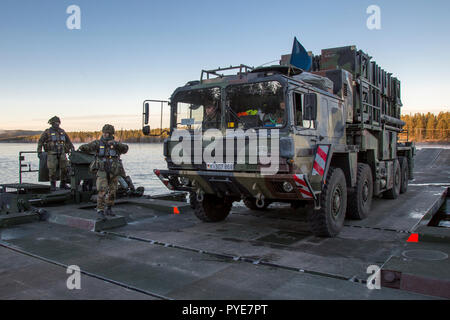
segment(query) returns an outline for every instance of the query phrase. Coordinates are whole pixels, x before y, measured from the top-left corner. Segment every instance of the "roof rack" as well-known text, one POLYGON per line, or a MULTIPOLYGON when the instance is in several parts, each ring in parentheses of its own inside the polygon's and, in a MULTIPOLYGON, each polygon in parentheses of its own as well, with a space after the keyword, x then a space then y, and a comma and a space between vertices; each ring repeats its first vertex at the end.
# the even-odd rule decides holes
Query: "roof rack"
POLYGON ((244 69, 244 73, 248 73, 248 72, 253 70, 253 67, 241 64, 238 66, 233 66, 222 68, 218 67, 220 68, 209 70, 202 70, 201 75, 200 82, 203 82, 203 77, 205 73, 206 75, 206 80, 210 79, 210 75, 213 75, 221 78, 225 76, 224 74, 217 73, 220 71, 224 71, 228 70, 239 69, 239 73, 237 73, 241 76, 243 72, 242 72, 244 69))

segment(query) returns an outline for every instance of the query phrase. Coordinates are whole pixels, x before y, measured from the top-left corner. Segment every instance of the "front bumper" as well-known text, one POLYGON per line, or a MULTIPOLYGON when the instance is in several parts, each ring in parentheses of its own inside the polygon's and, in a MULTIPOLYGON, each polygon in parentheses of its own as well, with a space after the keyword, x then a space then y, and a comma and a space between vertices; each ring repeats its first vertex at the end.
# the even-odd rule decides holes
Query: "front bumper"
POLYGON ((155 169, 154 172, 165 185, 171 190, 185 191, 241 198, 250 197, 260 198, 262 196, 267 199, 292 201, 299 200, 316 200, 317 194, 312 188, 305 174, 288 174, 262 175, 258 173, 237 172, 215 171, 173 170, 161 170, 155 169), (288 192, 282 187, 285 182, 291 183, 292 190, 288 192), (189 183, 182 185, 180 178, 183 177, 189 179, 189 183))

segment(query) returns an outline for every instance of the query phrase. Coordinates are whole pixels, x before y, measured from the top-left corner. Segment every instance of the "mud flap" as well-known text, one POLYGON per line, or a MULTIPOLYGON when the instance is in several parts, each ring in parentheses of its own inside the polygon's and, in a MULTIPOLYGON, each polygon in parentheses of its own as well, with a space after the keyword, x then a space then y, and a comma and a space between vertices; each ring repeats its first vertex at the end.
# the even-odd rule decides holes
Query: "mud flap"
POLYGON ((294 181, 299 191, 304 199, 312 199, 316 200, 316 196, 308 180, 306 175, 302 174, 295 174, 293 175, 294 181))
POLYGON ((328 144, 317 145, 316 153, 315 157, 311 174, 313 176, 318 176, 322 179, 325 177, 328 170, 329 164, 331 158, 329 155, 331 154, 330 149, 331 151, 331 146, 332 145, 328 144))
MULTIPOLYGON (((311 181, 318 183, 323 187, 329 167, 331 159, 332 150, 331 149, 331 144, 318 144, 317 147, 311 174, 311 181)), ((320 197, 318 197, 314 194, 315 195, 314 200, 315 209, 318 210, 321 208, 320 197)))

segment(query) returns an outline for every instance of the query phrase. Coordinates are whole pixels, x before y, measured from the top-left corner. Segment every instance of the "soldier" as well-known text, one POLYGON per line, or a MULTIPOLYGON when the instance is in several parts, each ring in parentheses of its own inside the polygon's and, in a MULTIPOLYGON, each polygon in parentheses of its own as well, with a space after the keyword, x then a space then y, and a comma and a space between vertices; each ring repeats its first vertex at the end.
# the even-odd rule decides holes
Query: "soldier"
POLYGON ((94 161, 91 165, 91 170, 97 174, 97 178, 96 185, 98 193, 97 198, 97 212, 100 219, 105 219, 105 214, 108 216, 115 216, 112 211, 117 190, 119 177, 125 175, 124 169, 120 160, 120 155, 126 153, 128 150, 128 145, 115 141, 114 138, 115 128, 111 125, 105 124, 102 129, 103 134, 100 140, 96 140, 92 142, 79 147, 79 151, 89 153, 95 153, 96 157, 94 161))
POLYGON ((49 170, 49 177, 52 191, 56 191, 56 182, 58 174, 58 170, 60 170, 60 189, 67 189, 67 186, 65 182, 67 177, 67 160, 66 153, 74 150, 74 147, 68 136, 64 130, 60 128, 61 120, 56 115, 47 122, 52 126, 43 132, 38 142, 37 153, 38 151, 38 157, 41 158, 42 150, 44 146, 44 151, 48 153, 47 158, 47 166, 49 170))
POLYGON ((263 120, 265 126, 276 126, 281 124, 284 122, 285 112, 285 102, 280 102, 280 108, 278 109, 273 113, 265 114, 263 120))
POLYGON ((213 102, 207 102, 205 106, 205 117, 203 121, 203 128, 205 129, 214 128, 218 128, 219 125, 221 120, 219 109, 213 102))

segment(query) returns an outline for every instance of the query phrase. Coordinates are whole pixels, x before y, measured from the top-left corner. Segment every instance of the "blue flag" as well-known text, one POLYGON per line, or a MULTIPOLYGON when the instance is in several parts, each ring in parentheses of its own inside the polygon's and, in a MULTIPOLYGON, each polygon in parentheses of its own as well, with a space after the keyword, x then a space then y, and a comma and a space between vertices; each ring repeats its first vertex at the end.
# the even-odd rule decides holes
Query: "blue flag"
POLYGON ((312 65, 312 58, 310 57, 305 49, 295 37, 294 40, 291 56, 290 60, 290 64, 305 71, 309 71, 312 65))

